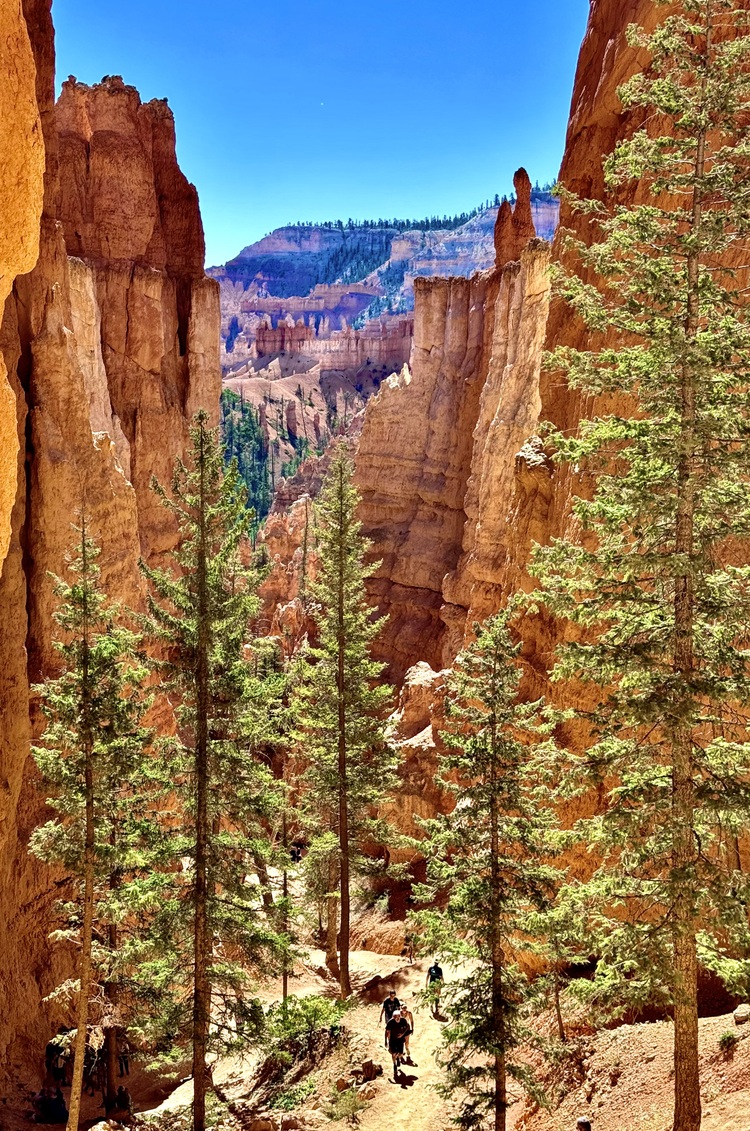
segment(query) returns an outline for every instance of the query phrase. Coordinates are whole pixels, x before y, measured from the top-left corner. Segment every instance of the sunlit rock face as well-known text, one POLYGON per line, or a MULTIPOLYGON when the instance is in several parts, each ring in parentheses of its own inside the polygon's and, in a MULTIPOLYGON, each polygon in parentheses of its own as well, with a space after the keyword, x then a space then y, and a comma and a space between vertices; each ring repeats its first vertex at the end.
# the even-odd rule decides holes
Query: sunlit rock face
POLYGON ((522 171, 516 177, 517 205, 500 208, 496 228, 497 266, 470 278, 417 279, 415 289, 415 333, 410 369, 384 383, 377 397, 368 405, 357 458, 357 481, 363 496, 361 516, 380 566, 370 591, 389 619, 379 644, 395 678, 421 659, 438 668, 452 659, 463 640, 467 619, 499 607, 507 559, 516 553, 519 500, 515 458, 535 431, 539 409, 539 376, 549 300, 549 245, 535 238, 529 205, 530 183, 522 171))
POLYGON ((56 1017, 41 1001, 65 971, 66 954, 48 944, 55 876, 27 855, 28 836, 43 812, 28 744, 38 723, 31 684, 55 669, 52 639, 53 583, 48 573, 63 574, 77 512, 84 508, 89 529, 102 547, 102 578, 111 596, 139 609, 144 604, 138 557, 153 558, 174 544, 174 531, 148 490, 152 473, 167 482, 176 456, 185 450, 189 417, 203 405, 216 417, 220 387, 218 286, 203 273, 204 244, 196 192, 176 166, 173 116, 163 101, 142 104, 136 91, 115 77, 90 88, 69 79, 54 106, 54 45, 48 0, 26 0, 22 8, 4 4, 0 29, 14 49, 0 87, 0 141, 5 182, 0 188, 0 301, 4 301, 0 346, 0 427, 3 448, 0 457, 0 651, 0 999, 0 1077, 38 1082, 44 1047, 56 1017))

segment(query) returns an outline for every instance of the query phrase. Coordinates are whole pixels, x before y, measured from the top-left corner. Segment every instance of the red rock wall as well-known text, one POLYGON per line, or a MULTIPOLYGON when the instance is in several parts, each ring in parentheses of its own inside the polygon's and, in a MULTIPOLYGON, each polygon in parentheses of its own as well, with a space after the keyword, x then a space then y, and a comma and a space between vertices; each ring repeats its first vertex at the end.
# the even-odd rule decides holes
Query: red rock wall
POLYGON ((318 359, 323 369, 356 369, 368 363, 390 365, 401 368, 410 358, 414 324, 410 316, 397 315, 370 321, 359 331, 349 327, 343 330, 322 333, 317 337, 313 326, 307 325, 301 320, 292 325, 289 321, 280 321, 275 328, 266 323, 259 326, 256 332, 255 344, 257 356, 272 355, 283 351, 304 354, 318 359))
POLYGON ((514 471, 517 455, 535 430, 539 408, 539 375, 549 297, 549 247, 542 241, 531 240, 528 177, 519 173, 516 182, 519 200, 515 213, 503 208, 498 217, 496 241, 503 255, 514 254, 519 258, 469 278, 415 280, 415 329, 410 371, 386 381, 377 397, 368 404, 357 459, 357 482, 363 497, 361 516, 375 556, 382 561, 370 592, 390 618, 379 642, 393 678, 399 679, 411 665, 424 660, 436 669, 451 660, 463 641, 467 617, 484 615, 502 600, 501 565, 517 552, 514 471))
POLYGON ((53 596, 48 571, 62 573, 77 509, 84 504, 92 533, 102 545, 102 579, 113 596, 138 608, 144 599, 137 564, 140 554, 150 558, 172 545, 174 533, 148 489, 151 473, 167 481, 176 455, 184 450, 190 415, 202 405, 217 414, 220 385, 218 286, 203 275, 203 237, 196 194, 176 165, 173 117, 164 102, 142 104, 136 92, 115 78, 91 88, 67 81, 57 108, 54 104, 54 43, 48 0, 24 0, 24 14, 36 65, 36 98, 46 153, 43 212, 35 211, 38 262, 26 254, 2 315, 0 350, 12 392, 15 418, 14 498, 1 517, 11 525, 0 584, 0 882, 0 1077, 36 1081, 52 1016, 40 1001, 57 979, 65 955, 47 944, 55 877, 28 856, 25 845, 42 809, 29 750, 34 710, 30 685, 55 666, 51 647, 53 596))
MULTIPOLYGON (((438 667, 450 664, 474 622, 498 609, 512 590, 533 585, 527 570, 532 544, 566 532, 575 485, 567 471, 553 471, 535 437, 539 420, 551 419, 560 427, 575 427, 584 407, 557 374, 541 371, 542 351, 562 343, 581 344, 588 334, 559 300, 550 305, 546 252, 532 241, 527 178, 521 174, 516 181, 518 204, 513 213, 507 204, 499 213, 495 239, 499 265, 510 259, 510 265, 466 282, 471 297, 467 306, 458 280, 428 281, 415 292, 415 336, 411 383, 391 381, 368 406, 357 463, 365 527, 383 564, 372 590, 382 609, 392 616, 383 643, 394 677, 419 660, 438 667)), ((561 180, 578 194, 603 198, 602 160, 618 139, 631 133, 641 120, 623 112, 616 90, 642 62, 625 41, 626 26, 637 22, 651 29, 669 10, 648 0, 593 0, 577 70, 561 180)), ((525 653, 540 690, 553 653, 556 629, 545 620, 527 618, 525 653)), ((585 236, 585 220, 563 205, 560 224, 585 236)), ((553 259, 567 261, 559 234, 552 249, 553 259)), ((630 197, 637 198, 641 188, 634 184, 630 197)))

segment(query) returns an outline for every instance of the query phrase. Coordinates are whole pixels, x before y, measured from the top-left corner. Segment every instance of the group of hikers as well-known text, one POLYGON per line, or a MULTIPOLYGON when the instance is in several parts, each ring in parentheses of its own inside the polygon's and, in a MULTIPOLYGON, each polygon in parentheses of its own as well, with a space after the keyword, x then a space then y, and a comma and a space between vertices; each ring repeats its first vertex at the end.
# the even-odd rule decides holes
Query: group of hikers
MULTIPOLYGON (((392 1056, 394 1080, 398 1079, 400 1069, 403 1064, 413 1065, 410 1047, 410 1039, 414 1032, 414 1016, 408 1001, 403 995, 399 999, 394 988, 390 988, 386 997, 382 1003, 378 1023, 386 1022, 384 1036, 385 1046, 392 1056)), ((427 972, 426 987, 431 1000, 433 1016, 438 1016, 439 999, 444 978, 442 970, 436 959, 427 972)))
MULTIPOLYGON (((45 1052, 45 1069, 47 1078, 52 1080, 54 1086, 44 1086, 32 1098, 32 1118, 34 1122, 50 1124, 66 1123, 68 1112, 62 1089, 70 1084, 73 1070, 73 1050, 69 1037, 70 1029, 61 1027, 56 1035, 48 1042, 45 1052)), ((84 1059, 83 1094, 94 1097, 99 1089, 102 1095, 102 1105, 107 1116, 113 1115, 121 1122, 132 1122, 134 1113, 132 1097, 128 1088, 123 1083, 119 1086, 112 1100, 107 1097, 107 1076, 104 1050, 87 1046, 84 1059)), ((130 1075, 130 1049, 125 1038, 118 1040, 117 1058, 120 1078, 130 1075)))
POLYGON ((68 1111, 62 1091, 59 1085, 55 1088, 51 1087, 43 1087, 32 1097, 33 1121, 38 1123, 51 1124, 67 1123, 68 1111))
MULTIPOLYGON (((390 1052, 393 1063, 393 1081, 398 1081, 401 1064, 413 1065, 410 1048, 410 1039, 414 1034, 414 1016, 407 999, 403 994, 399 997, 394 988, 389 988, 387 995, 381 1004, 379 1023, 385 1018, 385 1048, 390 1052)), ((425 987, 431 1006, 433 1017, 439 1017, 439 1002, 444 979, 443 972, 436 958, 427 972, 425 987)), ((586 1116, 577 1118, 576 1131, 592 1131, 592 1124, 586 1116)))

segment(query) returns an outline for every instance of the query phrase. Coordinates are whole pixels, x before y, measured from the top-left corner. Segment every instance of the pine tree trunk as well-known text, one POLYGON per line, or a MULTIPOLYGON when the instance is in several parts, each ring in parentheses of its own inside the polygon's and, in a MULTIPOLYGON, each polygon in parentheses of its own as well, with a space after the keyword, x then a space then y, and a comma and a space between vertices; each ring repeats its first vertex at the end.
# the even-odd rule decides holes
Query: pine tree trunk
POLYGON ((288 844, 287 815, 285 811, 282 821, 282 843, 284 851, 284 867, 282 875, 282 892, 283 908, 282 931, 285 937, 285 946, 282 971, 282 1003, 286 1002, 288 995, 288 986, 289 966, 286 946, 289 928, 288 905, 288 870, 287 863, 289 859, 288 844))
POLYGON ((209 833, 208 786, 209 643, 206 524, 205 505, 205 462, 203 450, 204 430, 201 425, 200 478, 200 551, 198 569, 198 635, 196 669, 195 822, 194 947, 193 1024, 192 1029, 193 1056, 192 1069, 194 1091, 193 1118, 193 1131, 205 1131, 206 1069, 211 993, 209 977, 210 954, 208 920, 208 837, 209 833))
MULTIPOLYGON (((85 832, 83 917, 79 974, 79 993, 76 1022, 77 1027, 73 1076, 72 1080, 67 1131, 77 1131, 79 1123, 87 1040, 88 1010, 92 976, 92 939, 94 904, 94 812, 92 750, 90 742, 86 751, 85 778, 85 832)), ((83 682, 85 687, 87 674, 84 670, 83 682)))
MULTIPOLYGON (((116 1022, 116 1013, 118 997, 118 988, 116 983, 108 982, 105 986, 105 996, 108 1003, 111 1023, 105 1030, 105 1062, 106 1080, 104 1096, 105 1102, 105 1116, 114 1109, 115 1099, 117 1088, 117 1042, 118 1030, 116 1022)), ((118 946, 118 933, 116 924, 110 923, 108 930, 108 944, 110 956, 114 956, 118 946)), ((116 873, 110 873, 110 890, 114 891, 118 885, 118 878, 116 873)), ((110 838, 110 844, 116 848, 117 838, 114 829, 110 838)))
POLYGON ((117 1027, 111 1027, 105 1031, 105 1068, 106 1072, 105 1095, 105 1114, 109 1113, 114 1107, 117 1090, 117 1068, 118 1064, 117 1041, 117 1027))
POLYGON ((553 995, 554 1005, 559 1037, 562 1043, 566 1043, 567 1039, 561 1006, 560 993, 560 980, 558 968, 556 964, 553 975, 553 995))
POLYGON ((339 570, 337 600, 338 625, 337 629, 338 647, 337 670, 338 714, 339 840, 340 844, 340 898, 341 906, 340 945, 340 993, 343 1001, 351 995, 349 966, 350 926, 350 858, 348 820, 346 705, 345 695, 346 687, 345 655, 346 643, 345 611, 344 542, 344 485, 343 466, 340 470, 341 480, 339 485, 340 517, 339 570))
POLYGON ((340 981, 340 972, 337 948, 338 926, 338 901, 335 891, 337 880, 335 865, 333 863, 329 866, 328 881, 328 893, 326 901, 326 965, 333 977, 340 981))
MULTIPOLYGON (((672 735, 672 820, 673 836, 672 869, 679 885, 674 899, 672 918, 674 965, 674 1056, 675 1088, 674 1131, 700 1131, 701 1111, 698 1047, 697 969, 696 932, 688 874, 695 857, 694 826, 695 793, 692 770, 692 736, 689 724, 677 724, 672 735)), ((675 554, 692 564, 694 551, 696 472, 694 465, 696 449, 696 376, 689 352, 699 330, 699 287, 700 251, 696 248, 687 257, 686 354, 682 369, 680 396, 680 456, 678 470, 675 554)), ((692 573, 688 570, 675 578, 674 617, 674 671, 680 678, 684 702, 692 697, 691 686, 694 674, 695 597, 692 573)), ((705 134, 699 134, 697 144, 691 225, 693 236, 700 232, 702 214, 701 181, 704 174, 705 134)))
MULTIPOLYGON (((499 870, 499 832, 498 801, 496 795, 496 767, 493 759, 490 776, 491 795, 490 800, 490 921, 492 1016, 492 1025, 495 1044, 494 1065, 494 1131, 506 1131, 507 1089, 505 1046, 505 1013, 503 995, 503 974, 504 956, 500 928, 500 918, 501 878, 499 870)), ((496 748, 495 717, 490 724, 493 755, 496 748)))

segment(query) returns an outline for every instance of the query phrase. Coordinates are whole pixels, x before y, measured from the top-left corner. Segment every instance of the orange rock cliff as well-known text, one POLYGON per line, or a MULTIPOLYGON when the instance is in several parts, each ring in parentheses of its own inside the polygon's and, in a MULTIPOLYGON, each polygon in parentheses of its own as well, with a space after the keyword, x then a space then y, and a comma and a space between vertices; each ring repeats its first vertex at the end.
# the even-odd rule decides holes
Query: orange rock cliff
MULTIPOLYGON (((75 508, 84 502, 95 537, 105 543, 104 580, 111 592, 137 606, 143 597, 136 564, 139 553, 152 558, 169 547, 174 534, 148 490, 150 475, 167 478, 174 456, 184 448, 188 418, 201 404, 215 411, 220 393, 218 288, 203 274, 203 241, 196 195, 175 164, 173 117, 161 101, 142 105, 135 90, 112 78, 91 89, 68 80, 56 108, 53 104, 53 40, 48 0, 7 0, 0 21, 14 81, 0 81, 0 151, 9 174, 0 187, 0 303, 5 302, 0 341, 0 638, 4 663, 0 675, 0 1085, 36 1060, 50 1029, 39 1003, 59 974, 46 940, 53 879, 25 850, 41 806, 30 755, 32 682, 51 668, 51 587, 46 571, 62 571, 75 508)), ((572 427, 581 411, 576 398, 541 364, 544 345, 579 341, 581 330, 549 295, 549 256, 564 259, 562 245, 534 240, 528 208, 528 178, 518 172, 516 210, 502 209, 495 236, 497 267, 468 279, 417 278, 411 368, 388 380, 367 406, 356 460, 364 526, 380 565, 371 594, 391 617, 379 646, 395 681, 402 682, 399 733, 414 749, 409 787, 398 808, 423 813, 439 669, 451 663, 475 620, 490 614, 519 586, 527 586, 530 545, 567 529, 572 483, 552 470, 535 435, 540 418, 572 427)), ((637 65, 623 34, 629 22, 653 24, 658 11, 651 0, 592 0, 575 86, 561 179, 576 192, 602 195, 601 157, 633 126, 616 98, 617 87, 637 65)), ((300 551, 305 505, 299 500, 287 530, 281 515, 273 515, 267 543, 277 560, 278 605, 294 595, 294 570, 282 566, 287 549, 300 551)), ((529 618, 523 647, 528 669, 541 690, 555 637, 548 622, 529 618)), ((563 226, 581 223, 563 208, 563 226)))
POLYGON ((33 708, 31 684, 52 669, 52 586, 47 571, 62 573, 77 508, 84 507, 93 536, 103 545, 102 578, 110 593, 137 608, 144 602, 137 558, 152 558, 173 545, 174 532, 148 486, 152 473, 167 482, 176 456, 185 450, 189 417, 202 405, 217 415, 220 386, 218 285, 203 274, 204 242, 196 192, 176 165, 173 117, 165 102, 142 103, 136 91, 113 77, 90 89, 69 79, 54 106, 54 42, 49 0, 9 0, 0 17, 8 73, 0 75, 0 147, 4 177, 0 190, 0 305, 4 304, 0 341, 0 647, 0 991, 0 1079, 27 1074, 50 1035, 40 1000, 59 979, 61 954, 50 954, 47 938, 55 877, 27 854, 25 845, 42 809, 30 749, 33 708))

